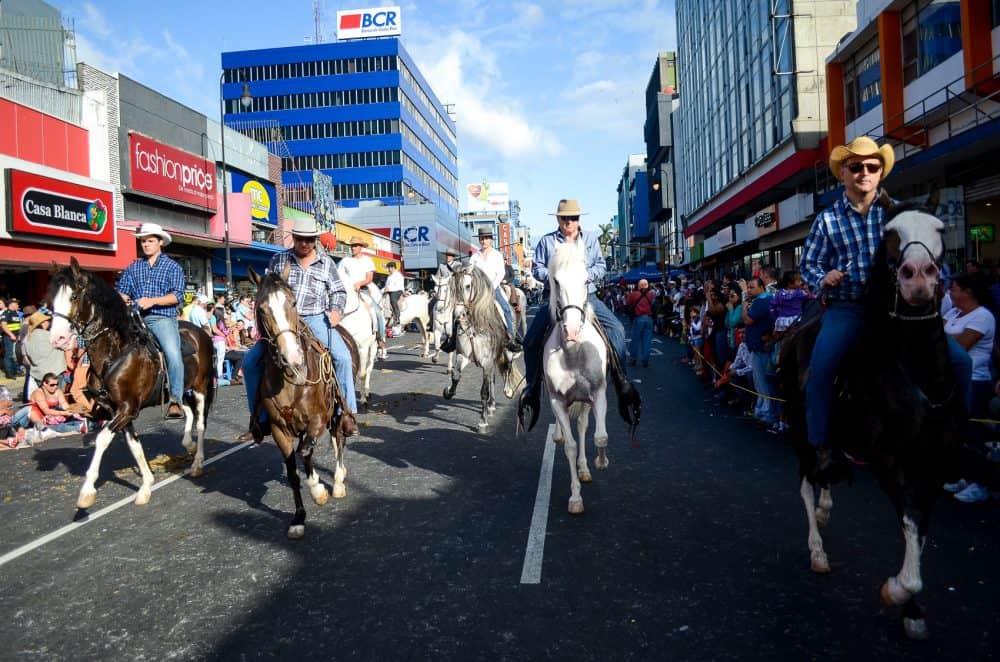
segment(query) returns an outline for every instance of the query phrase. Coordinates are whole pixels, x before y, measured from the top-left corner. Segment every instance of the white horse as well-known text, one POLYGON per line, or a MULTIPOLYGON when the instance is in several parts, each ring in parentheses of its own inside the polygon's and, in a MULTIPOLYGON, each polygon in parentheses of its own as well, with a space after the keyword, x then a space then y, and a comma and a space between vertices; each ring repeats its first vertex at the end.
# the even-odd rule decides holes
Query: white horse
POLYGON ((447 400, 454 396, 464 368, 472 362, 483 370, 483 380, 480 393, 482 403, 481 418, 477 426, 481 432, 488 426, 489 417, 496 411, 493 384, 495 373, 499 370, 504 380, 504 394, 508 399, 512 398, 521 378, 514 362, 514 356, 506 348, 507 329, 501 312, 494 296, 491 282, 484 272, 475 266, 465 265, 455 270, 451 280, 451 292, 454 302, 457 366, 451 375, 451 385, 442 393, 447 400))
MULTIPOLYGON (((451 292, 451 284, 452 274, 443 275, 433 275, 432 279, 435 284, 435 295, 433 332, 435 351, 431 358, 432 363, 437 363, 441 350, 440 348, 444 338, 451 335, 453 331, 454 299, 451 292)), ((453 371, 454 352, 449 352, 447 373, 450 377, 453 371)))
MULTIPOLYGON (((421 293, 405 295, 399 299, 400 317, 397 323, 404 328, 413 321, 418 323, 424 346, 421 356, 425 358, 430 356, 429 344, 431 336, 430 329, 429 298, 426 293, 421 293)), ((388 292, 382 294, 381 306, 385 319, 389 320, 393 315, 388 292)))
POLYGON ((598 470, 606 469, 609 463, 606 450, 608 439, 606 424, 607 402, 607 347, 597 328, 593 312, 588 303, 588 279, 583 241, 559 244, 548 265, 550 289, 549 309, 551 317, 551 329, 544 345, 542 368, 551 406, 557 421, 557 429, 552 439, 557 443, 563 442, 571 477, 571 494, 567 510, 574 515, 584 513, 580 483, 592 481, 586 457, 586 435, 591 408, 595 418, 595 443, 599 452, 594 464, 598 470), (580 445, 573 437, 572 424, 575 419, 580 445))
MULTIPOLYGON (((362 384, 357 395, 358 404, 368 404, 370 395, 370 382, 378 349, 377 337, 378 329, 378 323, 375 311, 368 303, 362 300, 352 286, 347 286, 347 299, 343 315, 340 324, 353 338, 357 346, 359 357, 359 364, 357 368, 357 380, 362 384)), ((348 284, 351 280, 344 271, 337 269, 343 283, 348 284)))

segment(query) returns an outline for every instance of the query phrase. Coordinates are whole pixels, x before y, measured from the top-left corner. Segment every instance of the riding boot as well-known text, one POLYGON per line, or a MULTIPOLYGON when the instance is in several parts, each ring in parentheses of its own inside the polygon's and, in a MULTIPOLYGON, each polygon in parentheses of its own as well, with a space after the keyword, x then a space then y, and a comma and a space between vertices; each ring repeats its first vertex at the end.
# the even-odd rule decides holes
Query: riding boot
POLYGON ((439 350, 447 353, 451 353, 456 351, 457 347, 457 343, 456 334, 452 333, 445 336, 439 349, 439 350))
POLYGON ((541 386, 540 379, 536 379, 523 390, 520 396, 518 406, 518 415, 520 424, 526 431, 530 431, 536 425, 540 411, 540 400, 541 386))
POLYGON ((523 351, 523 347, 520 341, 513 337, 508 334, 506 338, 505 348, 507 351, 515 354, 523 351))

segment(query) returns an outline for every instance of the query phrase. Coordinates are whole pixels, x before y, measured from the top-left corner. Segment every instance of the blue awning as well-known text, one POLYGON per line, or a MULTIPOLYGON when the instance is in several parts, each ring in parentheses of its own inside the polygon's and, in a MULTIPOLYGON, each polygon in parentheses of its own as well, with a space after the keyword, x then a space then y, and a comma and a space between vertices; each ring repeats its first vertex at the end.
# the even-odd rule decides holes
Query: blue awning
MULTIPOLYGON (((246 278, 248 274, 247 268, 252 265, 256 272, 262 274, 274 254, 286 250, 283 246, 278 246, 261 242, 253 241, 250 247, 243 246, 230 248, 230 255, 233 278, 246 278)), ((218 248, 213 251, 212 258, 212 274, 224 276, 226 272, 225 248, 218 248)))
POLYGON ((663 272, 658 265, 643 265, 622 275, 621 278, 630 283, 645 279, 658 282, 663 279, 663 272))

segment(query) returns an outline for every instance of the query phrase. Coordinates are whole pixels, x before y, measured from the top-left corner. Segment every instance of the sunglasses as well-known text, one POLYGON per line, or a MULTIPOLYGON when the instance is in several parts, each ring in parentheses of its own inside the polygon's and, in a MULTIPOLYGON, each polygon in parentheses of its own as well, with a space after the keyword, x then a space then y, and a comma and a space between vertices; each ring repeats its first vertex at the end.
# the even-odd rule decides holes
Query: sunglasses
POLYGON ((845 166, 852 174, 857 174, 862 172, 862 170, 867 170, 868 173, 873 174, 880 172, 883 168, 882 164, 854 162, 845 166))
POLYGON ((50 387, 57 387, 58 385, 58 383, 46 383, 43 385, 50 387))
POLYGON ((297 242, 308 243, 316 243, 316 237, 310 237, 294 236, 293 234, 293 240, 297 242))
POLYGON ((579 221, 580 217, 578 216, 560 216, 559 219, 561 221, 579 221))

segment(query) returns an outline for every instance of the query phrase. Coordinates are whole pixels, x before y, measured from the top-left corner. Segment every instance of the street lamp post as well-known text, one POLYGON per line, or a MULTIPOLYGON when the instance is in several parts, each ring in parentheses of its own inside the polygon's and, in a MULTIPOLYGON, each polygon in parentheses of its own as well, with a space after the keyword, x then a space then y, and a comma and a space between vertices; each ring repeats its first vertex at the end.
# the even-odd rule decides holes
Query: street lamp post
POLYGON ((411 181, 404 177, 401 181, 401 192, 402 194, 402 186, 406 186, 408 190, 405 196, 400 195, 400 203, 397 207, 397 216, 401 262, 400 268, 402 271, 404 259, 404 243, 402 222, 401 213, 402 206, 406 203, 406 198, 413 199, 415 195, 414 187, 411 181))
MULTIPOLYGON (((226 289, 227 299, 234 295, 232 272, 230 234, 228 207, 228 192, 226 172, 224 108, 225 101, 223 91, 223 86, 225 70, 220 76, 219 86, 220 90, 220 135, 221 147, 223 208, 226 279, 226 289)), ((250 107, 252 100, 248 84, 243 84, 240 102, 244 109, 250 107)))

